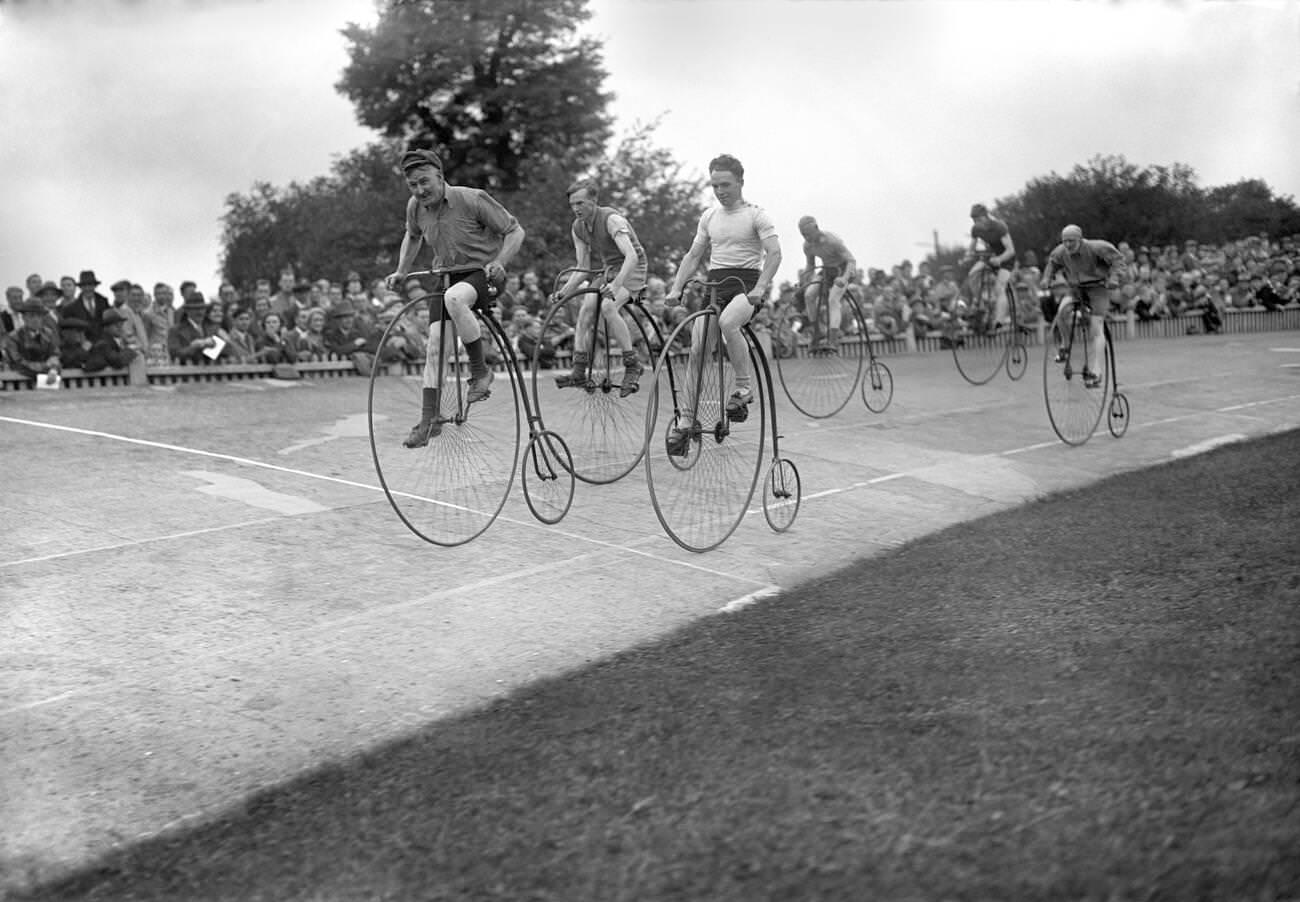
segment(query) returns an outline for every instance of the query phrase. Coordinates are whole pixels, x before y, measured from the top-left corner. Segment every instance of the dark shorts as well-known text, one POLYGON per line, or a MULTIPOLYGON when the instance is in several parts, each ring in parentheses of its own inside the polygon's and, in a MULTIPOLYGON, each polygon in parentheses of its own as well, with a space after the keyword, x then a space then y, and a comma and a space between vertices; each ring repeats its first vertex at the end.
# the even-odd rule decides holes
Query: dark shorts
POLYGON ((756 286, 760 274, 759 270, 739 268, 725 268, 708 271, 707 279, 711 282, 727 282, 718 289, 718 295, 724 306, 737 294, 746 294, 756 286))
POLYGON ((446 311, 444 305, 444 295, 447 289, 458 283, 467 282, 475 289, 477 297, 473 308, 488 314, 491 308, 491 299, 485 272, 481 269, 460 273, 447 273, 424 280, 426 290, 431 292, 428 298, 430 324, 446 320, 446 311))

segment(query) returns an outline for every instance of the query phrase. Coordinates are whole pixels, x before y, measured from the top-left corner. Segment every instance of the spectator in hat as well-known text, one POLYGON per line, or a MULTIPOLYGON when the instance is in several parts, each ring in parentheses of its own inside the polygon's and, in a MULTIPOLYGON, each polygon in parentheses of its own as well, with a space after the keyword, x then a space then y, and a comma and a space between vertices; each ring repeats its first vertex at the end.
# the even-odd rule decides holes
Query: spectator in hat
POLYGON ((126 303, 131 284, 130 279, 120 279, 112 284, 110 288, 112 295, 111 305, 117 309, 123 307, 126 303))
POLYGON ((59 319, 60 321, 59 301, 61 297, 59 286, 52 282, 46 282, 35 291, 35 299, 40 302, 45 312, 46 322, 48 328, 57 334, 59 319))
MULTIPOLYGON (((372 339, 358 322, 355 312, 350 304, 344 300, 340 300, 330 309, 329 322, 324 333, 324 339, 327 350, 341 359, 351 359, 362 375, 368 375, 373 358, 372 339)), ((373 340, 373 345, 377 346, 378 338, 373 340)))
POLYGON ((62 370, 73 369, 83 369, 92 346, 92 342, 87 337, 88 324, 85 320, 73 317, 64 317, 59 324, 59 357, 62 370))
POLYGON ((76 301, 63 307, 61 315, 82 319, 88 323, 88 336, 92 342, 98 337, 99 327, 102 313, 110 307, 109 299, 95 289, 100 283, 92 270, 85 270, 80 273, 78 281, 78 295, 76 301))
POLYGON ((128 318, 122 309, 110 309, 104 313, 100 337, 93 343, 83 367, 88 372, 95 372, 110 368, 121 369, 128 367, 133 359, 142 352, 129 346, 124 331, 127 326, 128 318))
POLYGON ((195 364, 207 362, 204 350, 216 344, 205 330, 205 323, 208 306, 201 293, 193 292, 184 301, 175 325, 169 330, 167 343, 169 357, 177 362, 195 364))
POLYGON ((227 344, 223 351, 224 362, 245 364, 257 362, 257 354, 256 339, 252 332, 252 311, 247 307, 236 307, 229 316, 230 325, 227 334, 227 344))
POLYGON ((18 312, 21 317, 21 325, 4 337, 2 350, 4 363, 9 369, 31 377, 50 372, 60 372, 59 350, 57 336, 49 330, 45 322, 46 316, 45 307, 37 300, 32 298, 24 301, 19 305, 18 312))

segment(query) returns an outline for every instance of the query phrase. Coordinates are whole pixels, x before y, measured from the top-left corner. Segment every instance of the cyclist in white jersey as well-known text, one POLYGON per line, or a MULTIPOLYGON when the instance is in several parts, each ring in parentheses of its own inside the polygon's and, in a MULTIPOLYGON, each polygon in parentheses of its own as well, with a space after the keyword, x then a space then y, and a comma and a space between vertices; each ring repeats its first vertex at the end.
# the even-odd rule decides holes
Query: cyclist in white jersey
MULTIPOLYGON (((744 167, 734 156, 722 154, 709 162, 710 185, 720 204, 702 214, 692 245, 679 266, 664 302, 669 306, 678 306, 685 284, 707 260, 708 281, 736 280, 738 290, 723 302, 719 315, 720 330, 734 372, 736 389, 727 401, 727 414, 734 422, 744 422, 753 398, 751 370, 747 342, 741 330, 765 299, 781 262, 781 248, 775 226, 765 211, 743 199, 744 167)), ((692 422, 679 422, 667 438, 670 453, 685 453, 687 431, 692 422)), ((698 320, 692 335, 691 367, 704 342, 704 320, 698 320)))

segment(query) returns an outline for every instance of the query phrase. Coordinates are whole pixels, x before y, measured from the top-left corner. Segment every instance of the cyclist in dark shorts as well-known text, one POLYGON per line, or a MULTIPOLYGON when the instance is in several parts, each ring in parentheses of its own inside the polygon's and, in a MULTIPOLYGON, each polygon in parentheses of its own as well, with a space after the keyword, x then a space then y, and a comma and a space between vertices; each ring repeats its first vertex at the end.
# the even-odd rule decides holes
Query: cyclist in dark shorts
MULTIPOLYGON (((1081 227, 1069 224, 1061 232, 1061 242, 1050 254, 1043 270, 1040 285, 1049 287, 1056 272, 1063 272, 1076 297, 1068 297, 1062 302, 1052 323, 1052 330, 1058 341, 1057 362, 1064 362, 1064 351, 1059 347, 1062 337, 1058 325, 1069 313, 1076 302, 1085 304, 1091 309, 1090 330, 1092 349, 1090 359, 1099 365, 1104 359, 1104 324, 1109 305, 1110 292, 1118 283, 1118 277, 1125 262, 1122 252, 1109 242, 1098 239, 1084 239, 1081 227)), ((1084 369, 1084 385, 1089 388, 1101 387, 1103 374, 1084 369)))
POLYGON ((432 270, 456 270, 447 289, 433 285, 429 301, 430 328, 424 375, 421 418, 404 443, 409 448, 422 447, 441 432, 438 391, 442 321, 451 318, 465 347, 470 369, 470 386, 465 400, 471 404, 488 398, 494 375, 486 364, 481 331, 473 309, 489 303, 489 284, 503 285, 506 264, 516 255, 526 235, 514 216, 484 190, 448 185, 444 179, 441 160, 432 150, 408 150, 401 158, 401 167, 411 196, 407 202, 404 232, 396 271, 385 279, 390 289, 400 290, 422 247, 427 246, 433 251, 432 270))
MULTIPOLYGON (((742 422, 748 417, 748 406, 753 400, 748 346, 742 329, 764 301, 781 262, 781 249, 776 229, 769 215, 761 208, 744 200, 744 167, 737 158, 724 154, 709 162, 710 185, 720 204, 702 214, 693 242, 680 264, 665 300, 668 306, 679 305, 685 284, 707 262, 708 281, 728 280, 737 287, 720 292, 722 308, 718 316, 720 330, 735 376, 736 389, 727 401, 726 410, 734 422, 742 422)), ((668 438, 669 454, 684 454, 690 422, 680 422, 673 429, 668 438)), ((692 335, 691 363, 704 348, 703 320, 692 335)))
POLYGON ((576 270, 558 292, 559 297, 566 297, 592 276, 582 270, 598 268, 603 270, 605 282, 600 294, 586 294, 579 309, 572 371, 555 379, 558 387, 577 387, 586 384, 589 349, 581 343, 590 339, 592 325, 591 318, 597 315, 597 302, 610 334, 621 349, 625 375, 619 390, 623 398, 637 390, 642 369, 629 329, 620 311, 630 298, 645 287, 647 276, 647 255, 628 219, 612 207, 599 205, 597 188, 592 181, 579 181, 569 188, 569 205, 575 216, 571 231, 575 248, 576 270))
POLYGON ((798 228, 804 240, 805 267, 800 292, 805 311, 813 324, 812 346, 815 351, 823 349, 838 352, 842 311, 842 299, 857 270, 856 259, 837 235, 822 230, 814 217, 806 215, 799 219, 798 228), (822 297, 826 298, 828 318, 827 335, 820 334, 820 306, 822 297), (822 262, 821 284, 815 286, 806 284, 812 280, 818 257, 822 262))
MULTIPOLYGON (((971 239, 968 252, 962 262, 967 263, 976 257, 977 252, 982 248, 989 254, 987 261, 977 260, 968 275, 968 284, 972 286, 978 285, 980 274, 986 266, 993 267, 997 270, 997 280, 994 293, 995 303, 990 331, 1005 327, 1009 324, 1008 292, 1016 257, 1016 252, 1007 225, 1002 220, 992 217, 982 203, 975 203, 969 212, 973 222, 970 232, 971 239)), ((973 302, 980 299, 972 297, 973 302)))

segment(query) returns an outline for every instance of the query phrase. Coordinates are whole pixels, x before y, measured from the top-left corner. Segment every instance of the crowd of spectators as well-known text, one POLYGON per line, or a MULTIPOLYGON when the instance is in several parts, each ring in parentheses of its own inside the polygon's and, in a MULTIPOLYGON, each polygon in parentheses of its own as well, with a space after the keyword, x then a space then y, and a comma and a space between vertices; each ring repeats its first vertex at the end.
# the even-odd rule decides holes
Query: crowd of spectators
MULTIPOLYGON (((127 366, 138 358, 146 365, 271 364, 285 374, 299 363, 348 359, 363 373, 373 367, 381 336, 404 300, 378 277, 367 282, 353 271, 340 282, 307 279, 285 267, 275 283, 259 279, 248 293, 224 281, 209 300, 192 280, 173 287, 160 281, 149 289, 126 278, 116 281, 105 296, 92 269, 52 282, 32 273, 23 287, 8 287, 0 311, 0 339, 4 368, 30 376, 69 369, 91 372, 127 366)), ((1128 263, 1111 295, 1111 312, 1149 320, 1195 313, 1193 331, 1217 332, 1224 314, 1233 309, 1275 310, 1300 303, 1300 235, 1273 240, 1263 234, 1221 244, 1143 245, 1117 244, 1128 263)), ((959 268, 904 261, 888 270, 869 268, 849 286, 871 333, 894 339, 910 328, 917 337, 941 334, 963 289, 959 268)), ((529 270, 510 277, 494 308, 512 345, 527 362, 536 357, 545 368, 572 345, 577 299, 548 318, 550 292, 539 273, 529 270)), ((791 354, 808 324, 795 284, 785 283, 755 319, 755 328, 769 332, 775 354, 791 354)), ((1034 324, 1052 305, 1052 294, 1040 292, 1038 254, 1025 251, 1013 279, 1022 324, 1034 324)), ((706 300, 699 292, 687 289, 681 306, 666 307, 664 280, 649 278, 643 304, 664 335, 706 300)), ((423 360, 425 323, 419 321, 384 349, 390 359, 423 360)), ((851 337, 862 328, 846 307, 840 331, 851 337)), ((1058 298, 1065 286, 1052 286, 1058 298)))

